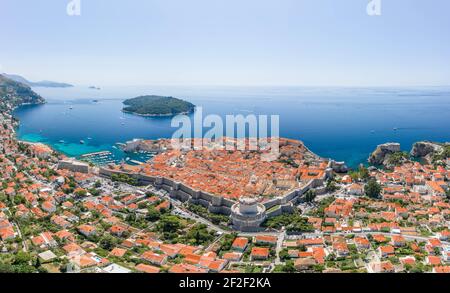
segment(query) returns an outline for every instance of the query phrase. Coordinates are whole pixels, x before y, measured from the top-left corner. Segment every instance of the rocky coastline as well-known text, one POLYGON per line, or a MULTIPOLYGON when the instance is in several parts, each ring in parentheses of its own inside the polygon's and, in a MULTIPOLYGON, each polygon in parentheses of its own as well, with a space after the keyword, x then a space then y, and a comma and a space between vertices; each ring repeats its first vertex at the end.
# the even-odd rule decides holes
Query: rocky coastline
POLYGON ((427 141, 420 141, 413 144, 412 148, 408 153, 402 152, 399 143, 387 143, 379 145, 377 147, 371 154, 368 159, 369 164, 376 166, 382 166, 391 169, 397 165, 398 165, 409 160, 419 159, 428 164, 436 163, 440 157, 442 162, 443 161, 448 158, 448 148, 450 147, 450 143, 448 142, 443 143, 427 141))
POLYGON ((373 165, 377 166, 378 165, 385 165, 388 163, 387 160, 389 155, 401 151, 400 148, 400 144, 398 143, 387 143, 379 145, 378 145, 374 152, 369 156, 368 162, 373 165))

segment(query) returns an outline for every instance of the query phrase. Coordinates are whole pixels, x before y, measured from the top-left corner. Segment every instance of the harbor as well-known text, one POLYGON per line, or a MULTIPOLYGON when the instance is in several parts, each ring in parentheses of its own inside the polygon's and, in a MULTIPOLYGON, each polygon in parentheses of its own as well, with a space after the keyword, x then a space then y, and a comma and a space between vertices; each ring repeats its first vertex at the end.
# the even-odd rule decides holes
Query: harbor
POLYGON ((139 165, 144 163, 152 159, 155 153, 146 152, 142 152, 126 153, 118 148, 115 148, 110 151, 109 150, 90 153, 84 154, 79 157, 80 160, 86 161, 99 166, 102 166, 110 164, 114 164, 125 163, 131 165, 139 165))

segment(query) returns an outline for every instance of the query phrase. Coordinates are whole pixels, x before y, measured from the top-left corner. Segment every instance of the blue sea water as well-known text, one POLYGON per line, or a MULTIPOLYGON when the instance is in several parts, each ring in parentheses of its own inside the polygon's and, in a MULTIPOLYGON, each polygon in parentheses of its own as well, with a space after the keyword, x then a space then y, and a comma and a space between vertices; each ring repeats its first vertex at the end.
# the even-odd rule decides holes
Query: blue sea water
POLYGON ((414 142, 421 140, 442 141, 450 141, 450 87, 402 88, 334 88, 278 87, 110 87, 94 90, 85 87, 63 88, 33 88, 47 100, 47 104, 36 106, 24 106, 17 109, 15 114, 21 121, 18 133, 19 139, 36 142, 43 142, 68 155, 76 157, 86 153, 107 150, 112 151, 117 160, 126 156, 113 146, 117 143, 137 138, 157 139, 171 137, 175 129, 170 126, 171 119, 166 117, 144 117, 122 113, 122 100, 146 94, 169 95, 181 98, 203 107, 204 115, 211 114, 225 115, 250 114, 280 115, 280 136, 302 140, 314 152, 324 157, 345 161, 350 166, 354 167, 366 161, 369 154, 379 144, 387 142, 400 142, 403 150, 409 150, 414 142), (80 144, 81 139, 86 144, 80 144))

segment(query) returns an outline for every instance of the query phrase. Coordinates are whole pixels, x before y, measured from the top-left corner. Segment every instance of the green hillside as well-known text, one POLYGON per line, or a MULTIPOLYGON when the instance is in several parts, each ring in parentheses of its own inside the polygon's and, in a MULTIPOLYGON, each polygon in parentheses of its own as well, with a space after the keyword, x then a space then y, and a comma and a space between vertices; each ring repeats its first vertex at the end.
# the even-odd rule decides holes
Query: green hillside
POLYGON ((15 107, 24 104, 40 104, 46 102, 41 96, 37 94, 28 86, 10 79, 0 74, 0 110, 4 111, 11 107, 15 107))

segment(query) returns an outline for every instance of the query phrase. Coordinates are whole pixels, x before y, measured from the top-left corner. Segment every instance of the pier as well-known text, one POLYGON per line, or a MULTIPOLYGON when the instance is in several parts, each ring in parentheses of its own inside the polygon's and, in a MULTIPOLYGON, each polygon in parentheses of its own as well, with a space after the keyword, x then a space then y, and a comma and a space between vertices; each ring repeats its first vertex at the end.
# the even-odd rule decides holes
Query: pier
POLYGON ((80 156, 83 158, 88 158, 98 156, 107 156, 112 155, 110 151, 102 151, 98 152, 90 153, 82 155, 80 156))

